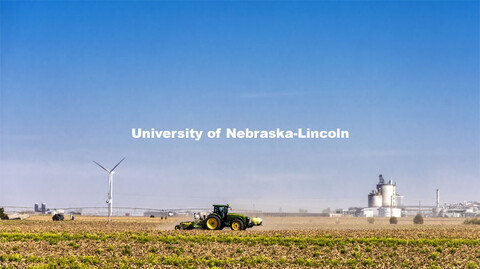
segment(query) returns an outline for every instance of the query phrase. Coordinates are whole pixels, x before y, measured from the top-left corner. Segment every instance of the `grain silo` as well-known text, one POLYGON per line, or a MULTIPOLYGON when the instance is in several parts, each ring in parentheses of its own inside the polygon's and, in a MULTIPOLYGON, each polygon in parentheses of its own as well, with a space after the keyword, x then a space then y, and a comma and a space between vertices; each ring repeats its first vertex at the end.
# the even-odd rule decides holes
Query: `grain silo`
POLYGON ((404 196, 397 193, 396 194, 395 199, 395 203, 396 207, 403 207, 404 205, 403 201, 404 197, 404 196))
POLYGON ((395 184, 390 180, 387 184, 383 184, 381 187, 382 201, 382 206, 385 207, 395 207, 395 184))
POLYGON ((404 197, 396 192, 396 184, 392 180, 386 181, 380 173, 379 180, 376 186, 376 189, 372 190, 368 195, 368 208, 374 209, 378 212, 378 216, 401 216, 401 207, 403 207, 403 199, 404 197))
POLYGON ((382 195, 375 190, 371 190, 373 191, 368 195, 368 207, 381 207, 382 205, 382 195))

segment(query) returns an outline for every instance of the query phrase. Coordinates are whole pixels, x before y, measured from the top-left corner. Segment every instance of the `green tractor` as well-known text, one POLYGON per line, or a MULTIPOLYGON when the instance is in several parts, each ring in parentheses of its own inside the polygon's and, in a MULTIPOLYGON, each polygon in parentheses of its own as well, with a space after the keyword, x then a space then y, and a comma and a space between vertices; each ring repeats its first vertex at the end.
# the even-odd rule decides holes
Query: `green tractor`
POLYGON ((256 218, 250 219, 250 217, 238 214, 230 213, 228 211, 230 207, 227 203, 227 205, 213 205, 214 209, 207 217, 198 221, 192 221, 182 222, 178 225, 174 226, 176 230, 185 230, 199 228, 210 230, 221 230, 225 228, 225 227, 229 227, 233 230, 237 231, 246 229, 255 226, 262 225, 262 221, 260 218, 256 218))

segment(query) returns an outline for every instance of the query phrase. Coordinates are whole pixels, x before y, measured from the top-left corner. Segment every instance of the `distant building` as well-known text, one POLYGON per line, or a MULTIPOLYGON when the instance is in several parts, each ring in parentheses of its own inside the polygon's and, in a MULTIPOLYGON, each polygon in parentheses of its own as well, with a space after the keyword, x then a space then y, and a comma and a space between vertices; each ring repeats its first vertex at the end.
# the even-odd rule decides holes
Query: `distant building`
POLYGON ((433 210, 436 216, 441 217, 480 217, 480 202, 472 201, 465 201, 462 203, 455 203, 449 204, 445 203, 442 207, 438 206, 433 210))
POLYGON ((368 207, 363 209, 361 215, 367 217, 379 216, 382 217, 402 217, 401 208, 399 208, 403 206, 403 196, 396 192, 396 184, 391 180, 386 182, 381 173, 379 176, 379 181, 374 190, 373 189, 369 195, 368 193, 368 207))
POLYGON ((35 203, 34 206, 34 212, 41 212, 42 214, 46 214, 47 212, 47 208, 45 203, 43 203, 41 204, 41 208, 40 208, 38 203, 35 203))

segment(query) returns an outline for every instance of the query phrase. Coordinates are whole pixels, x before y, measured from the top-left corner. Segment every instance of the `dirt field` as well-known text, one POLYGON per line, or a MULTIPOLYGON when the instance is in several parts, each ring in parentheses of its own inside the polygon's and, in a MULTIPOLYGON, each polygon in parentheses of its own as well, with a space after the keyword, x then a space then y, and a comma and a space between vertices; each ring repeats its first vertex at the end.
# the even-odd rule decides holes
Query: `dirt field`
POLYGON ((414 225, 411 217, 399 219, 399 224, 390 225, 387 218, 376 218, 374 224, 369 224, 365 218, 281 217, 262 217, 265 225, 238 232, 227 229, 220 231, 174 231, 173 226, 186 218, 170 218, 166 219, 138 217, 114 217, 112 223, 107 223, 105 217, 76 216, 75 221, 52 222, 50 216, 34 216, 24 221, 0 221, 0 266, 10 268, 159 268, 171 267, 192 268, 222 267, 227 268, 288 268, 323 267, 354 268, 358 267, 373 268, 480 268, 480 227, 462 224, 464 219, 425 219, 424 225, 414 225))
MULTIPOLYGON (((367 222, 366 218, 346 217, 335 218, 321 217, 262 217, 266 225, 257 228, 260 230, 333 230, 356 229, 392 229, 392 225, 389 222, 389 218, 375 218, 375 221, 373 225, 367 222)), ((463 223, 464 219, 444 218, 425 218, 424 226, 434 226, 457 225, 463 223)), ((413 225, 412 217, 407 217, 405 218, 398 218, 398 223, 394 228, 407 228, 413 225)))
MULTIPOLYGON (((413 217, 398 218, 398 224, 392 226, 389 222, 389 218, 375 218, 374 224, 368 223, 366 218, 348 217, 333 218, 325 217, 262 217, 264 225, 251 228, 249 231, 272 231, 293 230, 297 231, 302 230, 360 230, 364 229, 368 230, 385 229, 405 229, 418 228, 418 226, 413 224, 413 217)), ((59 223, 52 223, 51 216, 31 216, 24 224, 31 222, 31 224, 47 222, 49 229, 55 229, 56 225, 60 225, 61 229, 69 229, 69 227, 84 227, 81 229, 122 230, 132 229, 132 231, 161 230, 174 230, 174 226, 182 221, 189 221, 193 219, 192 217, 170 217, 166 220, 158 218, 136 217, 112 217, 112 223, 107 224, 106 217, 82 216, 75 216, 75 222, 66 221, 62 223, 71 223, 64 226, 59 223), (106 226, 98 225, 103 222, 106 226)), ((424 223, 420 228, 431 228, 448 227, 453 228, 457 226, 463 227, 464 218, 425 218, 424 223)))

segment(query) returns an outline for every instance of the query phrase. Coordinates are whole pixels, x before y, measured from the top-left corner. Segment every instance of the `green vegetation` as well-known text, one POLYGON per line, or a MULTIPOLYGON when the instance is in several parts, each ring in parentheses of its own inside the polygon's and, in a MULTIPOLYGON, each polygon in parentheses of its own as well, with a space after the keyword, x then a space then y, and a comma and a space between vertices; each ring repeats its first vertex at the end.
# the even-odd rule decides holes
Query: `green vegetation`
POLYGON ((423 224, 424 222, 423 216, 420 214, 416 214, 416 215, 413 220, 414 224, 423 224))
POLYGON ((390 221, 389 219, 390 224, 397 224, 398 223, 398 219, 395 217, 390 217, 390 221))
POLYGON ((368 216, 367 221, 369 224, 374 224, 375 220, 373 217, 369 217, 368 216))
POLYGON ((464 223, 464 224, 475 225, 480 225, 480 218, 474 217, 475 218, 470 218, 465 220, 464 223))
POLYGON ((377 225, 373 228, 360 219, 365 229, 342 230, 338 229, 324 230, 305 230, 299 231, 289 230, 238 232, 228 231, 161 231, 150 229, 137 229, 117 223, 111 226, 99 222, 97 227, 84 225, 79 222, 66 222, 58 229, 49 222, 39 224, 33 221, 9 222, 0 226, 0 268, 195 268, 219 267, 224 268, 380 268, 389 265, 406 268, 480 268, 480 231, 475 227, 457 224, 456 229, 444 229, 432 228, 427 225, 415 226, 410 223, 410 227, 377 225))
POLYGON ((2 220, 6 220, 10 219, 7 217, 9 216, 4 213, 4 208, 0 208, 0 219, 2 220))
MULTIPOLYGON (((406 245, 411 246, 431 246, 436 247, 440 245, 447 245, 448 247, 461 245, 474 246, 480 246, 480 239, 471 239, 467 238, 463 239, 435 238, 429 239, 425 238, 415 239, 408 239, 385 237, 366 237, 350 238, 327 236, 287 236, 283 237, 279 236, 242 235, 230 234, 209 234, 147 235, 143 234, 142 237, 148 242, 155 243, 162 242, 169 246, 177 244, 190 243, 206 244, 210 243, 233 244, 273 246, 296 246, 300 249, 305 249, 310 246, 329 247, 342 247, 346 245, 358 244, 368 246, 382 245, 390 247, 406 245)), ((82 241, 90 241, 94 244, 106 241, 111 242, 125 242, 130 243, 123 246, 123 254, 131 254, 131 244, 137 243, 143 245, 143 241, 138 241, 139 234, 123 233, 117 233, 108 235, 102 234, 90 234, 86 233, 82 234, 56 233, 43 233, 37 234, 17 232, 0 232, 0 242, 13 242, 17 241, 28 242, 32 242, 46 241, 53 245, 57 244, 62 241, 67 241, 69 246, 76 249, 80 246, 75 242, 82 241)), ((105 247, 110 251, 113 247, 109 246, 105 247)))

